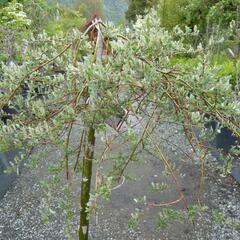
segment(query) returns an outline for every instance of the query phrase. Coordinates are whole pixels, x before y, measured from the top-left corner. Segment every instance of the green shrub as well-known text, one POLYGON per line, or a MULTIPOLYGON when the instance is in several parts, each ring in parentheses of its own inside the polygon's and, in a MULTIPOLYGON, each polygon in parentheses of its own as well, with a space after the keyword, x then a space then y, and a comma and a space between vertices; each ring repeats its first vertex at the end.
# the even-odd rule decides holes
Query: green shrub
MULTIPOLYGON (((224 54, 221 54, 217 55, 212 56, 211 65, 213 67, 219 68, 219 77, 230 76, 231 76, 230 84, 231 83, 235 88, 236 82, 236 62, 235 60, 230 58, 224 54)), ((199 59, 195 57, 173 57, 171 60, 171 64, 175 65, 179 65, 183 66, 187 69, 189 69, 193 68, 197 66, 199 62, 199 59)), ((238 79, 240 79, 240 71, 238 74, 238 79)), ((240 58, 238 59, 239 61, 240 59, 240 58)))

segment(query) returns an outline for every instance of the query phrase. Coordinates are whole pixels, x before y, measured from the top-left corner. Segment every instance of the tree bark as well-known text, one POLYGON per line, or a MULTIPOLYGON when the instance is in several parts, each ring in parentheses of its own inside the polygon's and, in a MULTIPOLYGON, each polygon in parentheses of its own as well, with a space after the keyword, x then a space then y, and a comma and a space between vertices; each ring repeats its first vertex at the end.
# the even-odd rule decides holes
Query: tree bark
MULTIPOLYGON (((80 217, 79 236, 79 240, 88 240, 89 230, 89 214, 88 207, 89 209, 88 202, 89 204, 91 186, 92 170, 92 165, 94 157, 95 138, 94 119, 96 117, 93 117, 92 122, 92 124, 88 129, 86 137, 86 143, 84 149, 83 167, 82 171, 81 194, 80 205, 81 203, 80 217)), ((93 63, 94 63, 102 58, 103 52, 103 40, 100 31, 100 26, 98 23, 94 28, 98 29, 97 30, 97 36, 96 43, 94 39, 92 39, 95 44, 95 46, 93 58, 93 63)), ((86 97, 85 99, 86 103, 89 96, 89 92, 87 88, 86 93, 86 97)), ((96 19, 92 21, 93 23, 97 21, 97 19, 96 19)))
POLYGON ((89 225, 88 212, 88 204, 90 197, 91 182, 92 172, 92 164, 94 156, 95 136, 95 129, 91 126, 89 129, 86 142, 85 151, 83 162, 82 178, 81 189, 81 197, 80 201, 81 205, 80 216, 79 236, 79 240, 88 240, 89 225))

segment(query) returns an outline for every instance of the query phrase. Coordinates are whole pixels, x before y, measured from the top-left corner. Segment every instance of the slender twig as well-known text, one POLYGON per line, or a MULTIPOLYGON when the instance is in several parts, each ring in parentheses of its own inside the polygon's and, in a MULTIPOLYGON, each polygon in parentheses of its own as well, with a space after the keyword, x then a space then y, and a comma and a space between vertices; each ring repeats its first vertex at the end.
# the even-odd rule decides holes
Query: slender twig
MULTIPOLYGON (((182 199, 183 202, 186 209, 188 209, 188 205, 186 200, 184 194, 181 189, 182 189, 180 184, 173 170, 169 161, 164 155, 161 149, 157 143, 156 145, 156 143, 149 132, 148 129, 145 128, 141 122, 142 121, 139 121, 140 125, 143 128, 141 129, 146 129, 146 133, 150 142, 156 149, 158 153, 160 158, 163 162, 164 164, 167 168, 171 175, 173 180, 174 180, 176 187, 177 190, 179 194, 182 199)), ((137 115, 135 113, 136 118, 139 119, 137 115)))
POLYGON ((70 138, 73 126, 73 120, 70 124, 68 133, 66 141, 65 157, 65 165, 66 175, 66 179, 69 180, 69 173, 70 175, 69 168, 69 148, 70 138))
POLYGON ((173 205, 182 201, 182 196, 176 200, 170 202, 162 203, 147 203, 147 207, 149 208, 156 207, 164 207, 168 206, 173 205))
POLYGON ((17 92, 21 87, 24 82, 29 76, 35 72, 39 71, 41 69, 45 66, 52 62, 59 57, 65 52, 72 46, 72 42, 71 44, 69 44, 58 54, 51 59, 34 68, 22 78, 19 82, 16 87, 10 94, 6 99, 7 100, 0 105, 0 109, 1 109, 11 101, 13 97, 14 97, 17 92))
POLYGON ((78 149, 78 151, 76 161, 74 166, 74 170, 75 172, 78 164, 79 164, 80 154, 81 156, 82 146, 84 141, 85 135, 85 131, 83 130, 81 135, 80 142, 78 149))
POLYGON ((128 158, 124 164, 120 172, 118 180, 119 181, 128 165, 132 159, 136 152, 139 146, 142 142, 143 141, 148 130, 148 128, 155 113, 156 109, 155 107, 155 109, 152 113, 149 119, 148 120, 147 124, 143 127, 143 131, 141 136, 131 152, 128 158))

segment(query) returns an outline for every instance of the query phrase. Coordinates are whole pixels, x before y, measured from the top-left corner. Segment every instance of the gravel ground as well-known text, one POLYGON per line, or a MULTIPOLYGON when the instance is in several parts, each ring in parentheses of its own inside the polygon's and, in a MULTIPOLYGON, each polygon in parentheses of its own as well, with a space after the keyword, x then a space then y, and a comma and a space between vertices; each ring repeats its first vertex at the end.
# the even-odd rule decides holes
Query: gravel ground
MULTIPOLYGON (((129 166, 127 174, 133 178, 138 176, 137 180, 127 179, 121 187, 113 191, 109 201, 103 201, 103 206, 91 217, 90 239, 95 240, 125 240, 129 239, 142 240, 202 240, 240 240, 240 229, 235 229, 231 227, 217 224, 213 219, 209 212, 199 214, 194 224, 173 222, 166 230, 160 231, 156 229, 156 217, 160 208, 148 208, 136 204, 133 199, 137 197, 147 196, 147 201, 157 203, 171 201, 178 198, 178 195, 173 187, 171 179, 162 174, 163 166, 157 157, 144 153, 139 161, 129 166), (144 214, 141 219, 139 224, 132 232, 128 228, 128 222, 131 213, 137 207, 144 210, 144 214), (151 182, 164 182, 170 185, 163 193, 149 191, 151 182)), ((60 207, 61 202, 60 199, 64 196, 63 192, 56 191, 52 193, 52 197, 51 208, 53 213, 48 224, 44 223, 42 218, 44 198, 43 198, 45 190, 41 186, 41 180, 48 180, 47 168, 50 163, 55 161, 61 157, 61 151, 52 151, 48 157, 43 159, 37 169, 31 170, 26 167, 16 181, 13 188, 9 190, 5 196, 0 202, 0 240, 20 240, 24 239, 43 240, 49 239, 54 240, 72 239, 66 233, 67 222, 66 221, 66 211, 60 207)), ((182 173, 180 179, 184 193, 189 203, 193 203, 195 199, 194 194, 197 188, 199 171, 199 164, 195 155, 192 161, 187 158, 185 153, 192 154, 191 148, 182 134, 176 126, 172 126, 163 125, 156 133, 161 144, 162 138, 169 141, 162 144, 165 153, 171 161, 176 167, 176 171, 182 173)), ((211 208, 218 208, 228 217, 236 221, 240 222, 240 188, 231 177, 222 178, 217 169, 215 160, 207 156, 205 183, 205 190, 202 198, 202 202, 211 208)), ((73 184, 72 188, 76 194, 73 197, 73 204, 75 208, 73 223, 68 225, 73 239, 77 239, 76 234, 78 222, 78 202, 77 198, 79 191, 77 187, 79 178, 73 184)), ((76 145, 78 136, 74 135, 72 141, 72 145, 76 145)), ((175 209, 183 209, 182 203, 175 204, 175 209)), ((45 148, 37 151, 47 151, 45 148)))

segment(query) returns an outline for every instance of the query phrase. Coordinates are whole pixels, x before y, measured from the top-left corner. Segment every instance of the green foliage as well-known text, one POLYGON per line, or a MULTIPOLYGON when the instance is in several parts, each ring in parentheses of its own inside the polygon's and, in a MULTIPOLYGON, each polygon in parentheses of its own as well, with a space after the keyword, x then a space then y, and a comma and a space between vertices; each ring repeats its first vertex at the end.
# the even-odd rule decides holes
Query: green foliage
POLYGON ((171 29, 173 29, 176 25, 180 25, 184 27, 184 24, 182 24, 183 19, 186 13, 183 12, 187 3, 187 1, 185 0, 159 0, 158 3, 157 10, 158 8, 158 15, 162 23, 162 26, 170 30, 171 29))
POLYGON ((155 5, 156 5, 157 1, 158 0, 131 0, 129 4, 129 7, 127 12, 126 13, 126 18, 130 21, 135 21, 137 16, 143 16, 147 13, 147 9, 148 10, 155 5))
POLYGON ((206 206, 192 205, 193 206, 189 206, 187 216, 188 220, 190 223, 194 223, 195 219, 196 220, 199 213, 208 211, 210 209, 206 206))
POLYGON ((9 1, 10 0, 0 0, 0 8, 6 5, 9 1))
POLYGON ((103 9, 102 2, 101 0, 76 0, 72 1, 59 1, 59 4, 56 5, 55 1, 51 1, 52 3, 52 12, 54 9, 54 19, 51 21, 49 21, 46 27, 46 31, 51 34, 55 34, 62 31, 67 32, 75 28, 81 29, 87 21, 88 20, 92 18, 95 14, 100 17, 102 17, 103 13, 103 9))
POLYGON ((19 29, 24 28, 30 25, 31 21, 32 20, 28 19, 26 14, 23 10, 23 5, 14 1, 13 1, 9 3, 8 4, 7 6, 0 9, 0 23, 1 27, 3 27, 13 29, 19 29))
MULTIPOLYGON (((220 77, 224 77, 229 76, 230 78, 230 83, 232 84, 233 88, 233 90, 236 85, 236 71, 235 60, 231 59, 224 54, 220 54, 218 55, 214 54, 211 58, 210 63, 211 61, 211 66, 212 68, 216 68, 218 70, 218 74, 220 77)), ((180 65, 184 67, 189 70, 190 69, 193 67, 197 66, 199 63, 200 59, 195 57, 179 57, 179 56, 171 59, 171 63, 175 65, 180 65)), ((239 77, 240 80, 240 73, 238 73, 239 77)))
POLYGON ((216 25, 220 25, 224 29, 228 27, 232 20, 239 21, 239 7, 240 3, 239 0, 152 0, 148 1, 136 0, 131 0, 126 16, 129 21, 135 21, 137 15, 144 15, 153 7, 157 9, 158 15, 163 27, 170 29, 179 24, 182 28, 186 25, 192 29, 197 25, 202 35, 212 30, 216 25))
POLYGON ((214 5, 212 5, 208 12, 207 17, 207 21, 211 24, 219 24, 223 27, 228 27, 231 22, 231 21, 236 20, 234 21, 239 21, 239 11, 240 1, 238 0, 219 0, 221 1, 217 1, 214 5))
POLYGON ((65 32, 70 31, 75 28, 81 28, 86 21, 86 20, 83 16, 84 10, 84 6, 79 6, 79 8, 72 8, 64 6, 59 6, 57 11, 58 11, 59 16, 53 21, 49 22, 46 27, 46 31, 50 34, 53 35, 59 32, 65 32))
MULTIPOLYGON (((230 81, 233 86, 237 85, 236 84, 236 67, 235 60, 233 59, 231 59, 224 54, 220 54, 222 55, 214 55, 212 62, 213 66, 219 67, 220 70, 219 73, 220 76, 231 76, 231 80, 230 81)), ((238 79, 240 79, 240 73, 238 73, 238 79)))
POLYGON ((136 210, 132 213, 131 214, 131 218, 129 219, 128 226, 129 229, 132 229, 138 224, 141 213, 141 210, 137 208, 134 209, 136 210))
POLYGON ((82 0, 80 1, 76 1, 78 2, 84 6, 84 8, 83 15, 88 19, 90 19, 94 16, 92 15, 97 15, 98 17, 102 17, 103 15, 103 1, 101 0, 82 0))
POLYGON ((55 7, 54 5, 50 5, 44 0, 33 0, 29 1, 27 0, 23 0, 21 1, 28 16, 32 21, 32 31, 35 32, 39 31, 39 30, 44 28, 46 23, 51 20, 52 20, 52 15, 53 15, 55 11, 55 7))
POLYGON ((65 222, 66 222, 65 231, 68 238, 69 239, 73 239, 72 234, 72 225, 74 218, 75 214, 73 206, 73 200, 72 196, 73 196, 71 189, 69 186, 65 186, 64 189, 64 195, 61 201, 60 206, 63 210, 63 214, 65 222))
POLYGON ((218 25, 224 29, 228 27, 232 20, 238 21, 237 17, 239 9, 237 8, 240 4, 239 0, 192 0, 190 1, 186 0, 181 9, 181 18, 179 22, 180 25, 186 25, 192 28, 196 25, 199 29, 202 35, 208 33, 218 25))
POLYGON ((217 209, 213 209, 212 214, 213 212, 213 218, 215 222, 221 225, 222 225, 235 228, 239 229, 240 227, 240 222, 237 222, 234 218, 230 218, 228 217, 219 210, 217 209))
MULTIPOLYGON (((0 59, 6 62, 12 60, 16 62, 22 62, 21 50, 25 48, 23 45, 27 42, 22 41, 30 34, 34 35, 44 30, 49 34, 53 35, 59 32, 65 32, 70 31, 74 28, 81 29, 85 22, 95 13, 101 16, 102 14, 102 5, 101 1, 74 1, 70 4, 68 6, 60 4, 55 1, 35 0, 27 1, 29 0, 21 0, 17 1, 10 1, 0 8, 0 28, 1 30, 0 37, 3 44, 1 47, 3 48, 0 55, 0 59), (17 46, 14 45, 18 42, 17 46)), ((28 42, 26 46, 27 49, 28 42)))
POLYGON ((184 213, 183 215, 182 211, 175 210, 168 208, 163 208, 158 214, 157 222, 158 226, 159 229, 162 230, 166 228, 170 222, 175 221, 183 221, 184 217, 184 213))
POLYGON ((187 57, 182 57, 176 56, 178 57, 175 57, 171 59, 171 63, 174 65, 179 65, 184 66, 189 69, 190 68, 194 67, 195 66, 199 63, 199 59, 194 57, 193 58, 187 57))
POLYGON ((207 17, 208 12, 211 7, 216 1, 214 0, 192 0, 194 1, 187 0, 186 3, 185 7, 184 5, 183 16, 184 16, 182 24, 185 24, 191 27, 192 28, 196 25, 197 25, 201 32, 206 30, 207 22, 206 15, 207 17))
POLYGON ((151 185, 151 191, 156 192, 162 192, 166 190, 168 186, 166 183, 156 183, 152 182, 151 185))
POLYGON ((102 181, 102 183, 99 190, 99 195, 103 198, 107 200, 109 200, 111 195, 112 178, 113 177, 105 177, 102 181))

